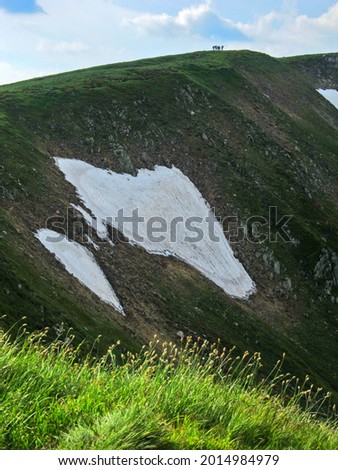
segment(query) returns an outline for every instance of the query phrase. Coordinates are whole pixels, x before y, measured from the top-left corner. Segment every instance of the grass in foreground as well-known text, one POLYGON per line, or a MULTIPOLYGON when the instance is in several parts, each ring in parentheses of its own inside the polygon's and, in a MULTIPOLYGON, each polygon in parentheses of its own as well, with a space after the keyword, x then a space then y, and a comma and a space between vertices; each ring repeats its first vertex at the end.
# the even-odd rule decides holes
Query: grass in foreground
POLYGON ((279 374, 279 364, 268 379, 258 382, 257 373, 260 367, 260 355, 235 357, 232 351, 220 350, 217 345, 197 344, 189 340, 179 348, 171 343, 160 344, 157 340, 137 355, 127 354, 117 361, 113 346, 101 360, 79 359, 78 351, 59 341, 49 345, 44 344, 44 334, 24 334, 12 343, 6 334, 1 333, 0 342, 0 403, 0 448, 5 449, 332 449, 338 448, 338 433, 332 418, 320 418, 313 411, 323 404, 311 387, 279 374), (300 407, 301 400, 305 405, 305 409, 300 407))

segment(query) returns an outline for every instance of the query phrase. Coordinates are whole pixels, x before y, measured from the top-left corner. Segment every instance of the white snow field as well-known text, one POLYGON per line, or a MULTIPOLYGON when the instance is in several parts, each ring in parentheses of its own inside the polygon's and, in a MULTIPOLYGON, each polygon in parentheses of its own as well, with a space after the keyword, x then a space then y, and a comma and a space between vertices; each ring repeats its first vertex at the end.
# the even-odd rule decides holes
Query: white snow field
POLYGON ((179 169, 156 166, 154 170, 140 169, 136 177, 129 174, 120 174, 98 168, 79 160, 73 159, 55 158, 56 163, 67 179, 75 188, 84 205, 99 219, 103 221, 110 217, 113 227, 118 228, 116 217, 121 207, 125 216, 130 217, 134 209, 138 208, 138 215, 145 220, 138 224, 138 231, 133 233, 132 224, 128 222, 119 228, 130 243, 140 245, 149 252, 166 256, 173 255, 195 268, 231 296, 245 299, 255 291, 255 285, 241 264, 234 256, 231 248, 224 235, 222 227, 215 217, 209 206, 193 183, 179 169), (192 224, 202 229, 204 236, 200 241, 187 241, 186 236, 196 237, 195 233, 189 232, 183 222, 173 223, 178 216, 185 221, 190 217, 200 217, 203 222, 192 224), (147 231, 147 221, 155 217, 162 217, 162 225, 154 220, 153 227, 163 227, 163 221, 171 228, 164 233, 158 233, 149 238, 147 231), (214 222, 214 234, 220 238, 217 242, 210 239, 207 216, 214 222), (162 241, 156 241, 153 237, 161 237, 162 241), (172 236, 177 233, 176 241, 172 236))
POLYGON ((37 231, 36 236, 41 243, 52 253, 55 255, 56 259, 62 263, 69 273, 73 275, 83 284, 96 294, 100 299, 114 307, 118 311, 123 314, 123 309, 113 289, 92 255, 89 251, 78 243, 67 239, 66 237, 52 230, 46 229, 41 229, 37 231))
POLYGON ((327 89, 325 90, 321 89, 317 89, 318 92, 329 101, 338 109, 338 91, 334 89, 327 89))

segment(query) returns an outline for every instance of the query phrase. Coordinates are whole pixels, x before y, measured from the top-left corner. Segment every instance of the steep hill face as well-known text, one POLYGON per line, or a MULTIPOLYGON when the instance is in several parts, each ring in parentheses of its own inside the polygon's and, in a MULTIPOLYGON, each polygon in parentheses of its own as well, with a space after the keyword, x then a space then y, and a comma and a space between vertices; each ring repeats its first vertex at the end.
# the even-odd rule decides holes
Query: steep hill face
POLYGON ((338 58, 336 54, 323 54, 321 55, 312 55, 287 58, 286 61, 290 64, 298 67, 305 75, 307 79, 311 81, 316 88, 333 89, 337 89, 338 62, 338 58))
MULTIPOLYGON (((100 335, 99 352, 112 342, 121 339, 123 347, 134 349, 157 334, 159 338, 177 340, 177 331, 237 346, 241 350, 260 351, 269 367, 286 352, 285 369, 300 375, 309 374, 314 381, 335 392, 338 388, 337 363, 338 247, 338 168, 338 110, 317 92, 315 88, 337 88, 337 54, 278 59, 250 51, 220 52, 215 51, 173 56, 94 68, 0 87, 0 116, 1 258, 0 302, 3 325, 7 328, 24 316, 31 330, 49 326, 51 338, 72 327, 78 340, 87 340, 90 345, 100 335), (85 204, 78 187, 67 179, 56 163, 55 157, 80 160, 113 175, 125 173, 136 179, 140 169, 152 171, 156 167, 177 168, 221 219, 235 258, 255 284, 255 291, 247 298, 234 297, 184 258, 150 252, 143 244, 127 243, 127 237, 108 225, 110 241, 104 242, 96 231, 91 232, 92 244, 84 243, 82 228, 88 229, 88 214, 96 212, 85 204), (37 239, 37 231, 45 227, 60 232, 68 224, 70 241, 84 245, 96 262, 120 302, 125 316, 110 304, 101 300, 66 269, 37 239)), ((99 197, 109 201, 109 187, 99 197)))

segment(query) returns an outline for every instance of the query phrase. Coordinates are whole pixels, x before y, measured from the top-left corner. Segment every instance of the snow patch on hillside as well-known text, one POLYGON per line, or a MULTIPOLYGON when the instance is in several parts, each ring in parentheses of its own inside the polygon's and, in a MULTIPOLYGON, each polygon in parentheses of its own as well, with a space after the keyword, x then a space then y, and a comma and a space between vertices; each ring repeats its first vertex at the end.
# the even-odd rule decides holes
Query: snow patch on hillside
POLYGON ((99 251, 100 249, 100 248, 91 238, 91 237, 86 234, 85 233, 85 237, 88 243, 93 246, 96 251, 99 251))
POLYGON ((108 240, 109 236, 108 231, 104 223, 99 219, 95 219, 85 210, 80 206, 79 205, 71 204, 71 208, 72 207, 78 211, 83 217, 87 224, 94 229, 99 237, 103 240, 108 240))
POLYGON ((231 296, 239 298, 248 298, 255 290, 255 285, 240 262, 236 259, 229 244, 224 235, 221 224, 217 221, 209 206, 193 183, 179 169, 156 166, 154 170, 141 169, 135 177, 129 174, 119 174, 98 168, 79 160, 56 158, 56 163, 69 182, 74 185, 84 205, 101 221, 111 218, 110 222, 115 228, 119 228, 115 218, 122 207, 125 216, 132 216, 132 211, 137 208, 140 216, 144 218, 144 222, 138 223, 138 234, 133 233, 132 224, 124 224, 122 231, 130 243, 142 246, 150 253, 167 256, 172 255, 191 265, 231 296), (177 217, 182 217, 185 222, 191 216, 200 218, 204 221, 198 225, 203 231, 204 235, 200 241, 186 241, 187 234, 194 237, 196 234, 188 233, 184 223, 178 223, 174 228, 177 235, 176 241, 173 240, 173 228, 170 222, 177 217), (172 229, 165 233, 161 242, 150 239, 147 232, 147 221, 154 217, 162 217, 172 229), (215 235, 220 239, 216 242, 209 238, 208 216, 213 221, 215 235))
POLYGON ((338 109, 338 94, 337 90, 333 89, 327 89, 325 90, 321 89, 317 89, 318 92, 330 102, 338 109))
POLYGON ((209 206, 193 183, 177 168, 170 168, 158 166, 153 170, 140 169, 137 176, 116 173, 98 168, 79 160, 60 158, 55 158, 56 162, 68 181, 74 185, 84 205, 101 221, 110 220, 112 226, 121 230, 130 243, 141 246, 151 253, 165 256, 172 255, 192 266, 217 285, 232 297, 247 298, 255 291, 255 285, 242 265, 235 257, 229 244, 224 235, 221 224, 217 221, 209 206), (171 221, 178 217, 185 221, 192 216, 201 218, 203 222, 199 225, 204 235, 200 241, 187 241, 187 230, 183 223, 172 224, 171 221), (162 217, 171 229, 164 234, 161 241, 155 241, 148 236, 147 221, 155 217, 162 217), (131 223, 119 228, 115 218, 122 207, 125 216, 131 217, 133 210, 137 208, 144 222, 138 223, 138 234, 134 233, 131 223), (219 241, 210 240, 207 218, 212 220, 215 234, 219 241))
POLYGON ((103 272, 98 265, 89 250, 88 250, 76 242, 69 240, 64 236, 52 230, 46 229, 40 229, 36 234, 37 238, 45 247, 49 251, 55 255, 56 259, 62 263, 69 273, 73 275, 83 284, 96 294, 100 299, 114 307, 118 311, 123 314, 123 309, 115 293, 103 272))

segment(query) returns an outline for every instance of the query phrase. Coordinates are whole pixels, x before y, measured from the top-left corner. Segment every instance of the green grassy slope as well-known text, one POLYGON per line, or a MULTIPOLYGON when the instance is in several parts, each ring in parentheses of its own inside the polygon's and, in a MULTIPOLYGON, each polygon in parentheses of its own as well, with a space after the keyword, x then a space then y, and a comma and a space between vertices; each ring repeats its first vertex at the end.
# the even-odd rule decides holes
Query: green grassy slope
POLYGON ((338 174, 337 110, 315 91, 313 82, 299 65, 305 58, 279 60, 249 51, 200 52, 93 68, 0 87, 0 210, 1 224, 0 243, 0 313, 8 315, 2 321, 6 329, 25 315, 30 329, 50 327, 50 340, 55 336, 55 326, 63 322, 76 331, 77 338, 91 343, 101 333, 101 352, 113 341, 122 339, 123 347, 134 349, 157 333, 164 339, 175 339, 178 329, 186 334, 203 335, 212 340, 219 338, 227 345, 237 344, 241 350, 260 351, 269 367, 287 351, 286 369, 301 375, 307 373, 317 383, 334 392, 338 391, 337 360, 337 313, 334 253, 338 244, 337 178, 338 174), (33 237, 33 232, 44 225, 47 217, 57 213, 64 216, 68 203, 77 201, 74 191, 62 178, 51 158, 56 155, 75 157, 118 172, 136 172, 138 168, 175 164, 194 182, 219 216, 237 215, 242 220, 255 214, 267 216, 269 206, 278 206, 280 214, 293 214, 289 228, 295 243, 250 243, 246 241, 232 246, 257 285, 259 293, 248 302, 235 302, 197 273, 176 260, 150 256, 139 249, 118 244, 112 254, 104 247, 99 261, 125 307, 128 318, 123 319, 70 277, 33 237), (323 276, 315 278, 314 270, 324 251, 329 253, 323 276), (275 263, 280 264, 280 273, 275 273, 275 263))
POLYGON ((171 343, 160 344, 156 341, 137 355, 127 354, 118 366, 113 348, 99 361, 91 359, 79 362, 77 352, 59 342, 46 346, 43 335, 24 336, 12 343, 2 334, 0 340, 1 399, 0 412, 0 448, 5 449, 264 449, 336 449, 338 445, 338 434, 332 417, 324 413, 325 401, 319 401, 317 393, 309 386, 279 374, 279 367, 275 369, 268 380, 259 383, 256 376, 261 363, 258 355, 235 357, 230 352, 204 342, 199 344, 189 341, 178 348, 171 343), (300 408, 300 402, 305 403, 305 410, 300 408), (279 393, 273 393, 276 387, 280 389, 279 393))

